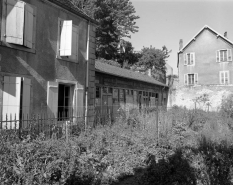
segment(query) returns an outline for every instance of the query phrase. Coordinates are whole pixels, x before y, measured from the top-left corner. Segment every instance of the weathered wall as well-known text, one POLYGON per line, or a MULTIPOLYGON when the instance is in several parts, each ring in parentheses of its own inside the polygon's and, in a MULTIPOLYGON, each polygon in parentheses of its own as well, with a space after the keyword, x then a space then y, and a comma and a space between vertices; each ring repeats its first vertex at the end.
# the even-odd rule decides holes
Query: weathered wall
POLYGON ((185 49, 183 53, 179 54, 179 78, 180 86, 184 86, 184 74, 191 73, 198 73, 198 84, 201 85, 220 84, 219 79, 219 71, 229 70, 230 76, 230 82, 232 85, 233 79, 233 69, 232 62, 221 62, 217 63, 216 60, 216 51, 222 49, 232 49, 232 46, 231 46, 225 41, 220 37, 218 37, 206 28, 196 39, 195 41, 192 41, 190 45, 185 49), (195 66, 192 66, 184 65, 184 53, 195 52, 195 66))
POLYGON ((185 87, 174 89, 172 91, 170 98, 172 102, 172 106, 176 105, 179 106, 185 107, 189 109, 194 109, 195 107, 195 99, 202 96, 206 94, 209 100, 210 101, 205 102, 201 101, 196 103, 196 108, 200 108, 207 111, 208 109, 208 103, 206 102, 210 102, 209 111, 218 111, 221 105, 222 99, 222 98, 226 97, 233 92, 233 86, 225 86, 211 85, 201 86, 185 87))
MULTIPOLYGON (((35 44, 36 52, 34 53, 9 48, 0 44, 0 53, 2 57, 0 64, 2 75, 6 74, 10 75, 13 74, 28 77, 32 79, 32 92, 33 96, 32 109, 32 113, 40 113, 42 108, 46 107, 47 89, 47 81, 55 81, 56 79, 65 80, 76 81, 85 88, 86 72, 86 61, 87 35, 88 21, 82 18, 46 1, 36 0, 24 0, 25 2, 37 7, 36 28, 36 39, 35 44), (73 24, 79 26, 79 44, 78 63, 57 58, 58 46, 58 39, 59 35, 58 30, 58 17, 67 20, 73 20, 73 24)), ((91 24, 90 53, 90 84, 89 93, 93 100, 93 84, 95 51, 95 26, 91 24)), ((2 15, 2 2, 0 2, 0 15, 2 15)), ((92 105, 92 99, 88 102, 92 105)), ((84 104, 84 98, 83 100, 83 106, 84 104)))

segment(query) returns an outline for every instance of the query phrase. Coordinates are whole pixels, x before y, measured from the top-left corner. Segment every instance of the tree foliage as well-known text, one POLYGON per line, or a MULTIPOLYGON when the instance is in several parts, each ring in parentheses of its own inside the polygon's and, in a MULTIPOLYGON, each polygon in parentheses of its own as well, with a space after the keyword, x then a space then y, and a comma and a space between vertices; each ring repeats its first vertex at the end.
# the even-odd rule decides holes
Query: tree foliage
POLYGON ((141 51, 141 57, 139 58, 139 62, 136 64, 139 66, 144 66, 145 69, 150 69, 155 68, 159 70, 165 71, 166 69, 165 64, 166 66, 166 60, 170 55, 168 54, 172 51, 168 51, 168 50, 165 45, 164 47, 163 45, 162 49, 157 49, 154 47, 143 47, 143 49, 141 51))
POLYGON ((104 58, 108 60, 116 60, 118 53, 118 46, 121 40, 126 37, 130 37, 130 33, 134 33, 138 31, 135 20, 139 18, 139 17, 135 15, 135 10, 132 4, 129 0, 72 0, 74 4, 78 6, 81 9, 88 15, 95 19, 95 20, 99 22, 99 26, 97 27, 96 34, 96 46, 97 44, 96 50, 97 58, 104 58))

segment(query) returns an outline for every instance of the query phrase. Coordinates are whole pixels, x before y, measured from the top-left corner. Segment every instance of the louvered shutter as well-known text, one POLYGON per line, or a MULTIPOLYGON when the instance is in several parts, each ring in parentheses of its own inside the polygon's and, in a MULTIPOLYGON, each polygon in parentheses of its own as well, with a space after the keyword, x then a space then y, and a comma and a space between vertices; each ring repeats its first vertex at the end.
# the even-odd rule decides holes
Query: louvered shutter
POLYGON ((64 20, 66 21, 61 21, 61 28, 60 45, 60 56, 71 56, 72 52, 72 20, 64 20))
POLYGON ((184 65, 187 65, 187 54, 183 54, 184 56, 184 65))
POLYGON ((219 76, 220 84, 224 84, 224 72, 220 71, 219 74, 219 76))
POLYGON ((194 52, 192 53, 191 54, 192 65, 195 65, 195 53, 194 52))
MULTIPOLYGON (((20 106, 20 100, 21 82, 21 77, 4 76, 3 89, 3 106, 2 117, 3 121, 10 120, 19 120, 20 106)), ((19 128, 19 122, 14 122, 10 123, 3 123, 3 129, 18 128, 19 128)))
POLYGON ((184 84, 187 85, 188 85, 188 74, 184 74, 184 84))
POLYGON ((219 59, 220 55, 219 57, 220 54, 220 51, 218 49, 216 52, 216 62, 220 62, 220 57, 219 59))
POLYGON ((21 1, 13 0, 7 0, 7 4, 6 21, 6 42, 21 45, 23 45, 24 38, 24 11, 25 3, 21 1))
POLYGON ((232 51, 233 50, 229 49, 227 51, 227 61, 232 61, 232 51))
POLYGON ((25 25, 24 34, 24 45, 29 48, 32 48, 33 42, 33 27, 34 15, 33 15, 34 13, 33 8, 28 4, 26 4, 25 7, 25 23, 24 27, 25 25))
POLYGON ((225 71, 225 84, 229 84, 230 82, 229 71, 225 71))
MULTIPOLYGON (((23 91, 22 102, 22 109, 23 119, 25 120, 29 117, 30 113, 30 107, 31 91, 31 79, 25 78, 23 78, 23 89, 22 93, 23 91)), ((27 127, 27 121, 23 121, 25 122, 22 122, 22 127, 25 128, 27 127)))
POLYGON ((58 84, 57 82, 53 82, 49 81, 48 83, 47 96, 47 102, 48 110, 48 114, 54 117, 57 117, 58 105, 58 84))
POLYGON ((195 73, 194 76, 194 84, 198 84, 198 73, 195 73))

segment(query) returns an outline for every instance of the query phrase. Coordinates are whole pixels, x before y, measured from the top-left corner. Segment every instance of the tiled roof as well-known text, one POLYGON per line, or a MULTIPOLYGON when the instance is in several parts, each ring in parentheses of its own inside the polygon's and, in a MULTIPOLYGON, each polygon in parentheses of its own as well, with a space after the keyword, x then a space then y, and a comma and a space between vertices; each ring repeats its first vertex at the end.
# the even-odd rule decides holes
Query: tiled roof
POLYGON ((167 85, 154 79, 154 78, 147 76, 149 75, 144 75, 138 72, 136 72, 126 69, 121 68, 104 63, 97 61, 95 63, 95 71, 98 72, 106 73, 112 75, 126 78, 136 80, 145 82, 149 83, 163 86, 167 86, 167 85))
POLYGON ((90 17, 81 10, 76 6, 72 3, 72 0, 47 0, 49 1, 63 8, 64 8, 69 11, 82 17, 96 24, 98 24, 97 21, 96 21, 90 17))

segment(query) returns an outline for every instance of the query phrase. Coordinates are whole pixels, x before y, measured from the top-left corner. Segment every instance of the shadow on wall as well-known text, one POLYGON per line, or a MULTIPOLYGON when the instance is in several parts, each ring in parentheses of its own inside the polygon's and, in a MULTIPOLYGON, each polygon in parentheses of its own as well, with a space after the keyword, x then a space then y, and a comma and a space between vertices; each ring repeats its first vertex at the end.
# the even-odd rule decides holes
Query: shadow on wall
POLYGON ((149 154, 145 162, 148 166, 146 168, 142 168, 134 169, 134 175, 132 176, 127 175, 123 174, 118 178, 119 182, 118 183, 114 183, 111 185, 127 185, 131 184, 138 185, 166 185, 191 184, 195 185, 196 184, 196 180, 194 170, 189 164, 189 163, 182 155, 182 151, 178 149, 175 153, 166 159, 160 159, 157 163, 154 155, 149 154))

